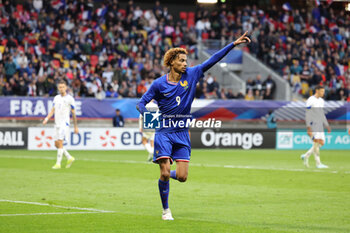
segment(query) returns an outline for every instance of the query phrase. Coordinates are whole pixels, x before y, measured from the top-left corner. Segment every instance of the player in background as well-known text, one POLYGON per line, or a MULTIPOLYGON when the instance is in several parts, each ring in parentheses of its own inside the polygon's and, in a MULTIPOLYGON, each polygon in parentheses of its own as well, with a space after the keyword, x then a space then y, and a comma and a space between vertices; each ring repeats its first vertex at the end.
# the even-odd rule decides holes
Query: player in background
MULTIPOLYGON (((140 114, 139 119, 139 129, 142 134, 142 143, 149 154, 147 160, 149 162, 151 162, 153 158, 154 148, 154 144, 155 130, 153 129, 143 129, 143 118, 142 114, 140 114)), ((155 112, 158 108, 157 103, 156 105, 155 101, 152 101, 146 105, 146 109, 149 111, 155 112)))
POLYGON ((69 133, 70 129, 69 130, 70 122, 70 112, 72 112, 72 116, 74 124, 74 133, 78 134, 77 120, 75 110, 75 102, 72 96, 67 94, 67 85, 65 81, 61 80, 58 84, 59 95, 56 95, 53 102, 53 107, 45 119, 44 118, 43 124, 45 125, 54 114, 55 116, 55 127, 54 125, 55 133, 55 145, 57 149, 57 159, 56 164, 51 168, 56 169, 61 169, 61 162, 63 154, 66 156, 67 160, 66 168, 70 167, 75 159, 74 157, 69 154, 67 150, 63 146, 64 140, 68 140, 69 133))
POLYGON ((196 89, 196 85, 200 79, 204 77, 204 73, 223 58, 237 45, 244 43, 249 43, 250 39, 247 36, 247 31, 242 36, 232 43, 229 44, 215 54, 203 63, 193 67, 187 68, 187 51, 182 48, 173 48, 168 50, 164 56, 164 65, 170 68, 169 73, 155 80, 136 106, 142 115, 148 111, 145 106, 153 99, 157 101, 158 106, 161 113, 152 114, 154 119, 160 117, 161 126, 156 129, 154 145, 154 155, 153 162, 159 164, 160 170, 160 177, 158 184, 163 210, 162 220, 174 220, 168 205, 169 187, 169 177, 182 182, 187 181, 189 163, 191 152, 191 145, 188 127, 180 124, 172 125, 169 127, 162 127, 162 121, 167 125, 173 120, 169 116, 176 115, 185 116, 176 118, 175 121, 179 122, 183 122, 192 117, 189 117, 192 103, 195 96, 196 89), (176 170, 170 170, 173 160, 176 160, 176 170))
POLYGON ((315 94, 309 97, 306 103, 306 118, 307 134, 312 138, 313 144, 312 146, 305 154, 301 155, 301 159, 303 160, 306 167, 310 167, 309 166, 308 160, 311 154, 314 154, 315 159, 317 168, 327 168, 329 167, 321 163, 320 156, 320 148, 325 144, 325 140, 324 125, 330 134, 331 129, 328 123, 323 109, 324 107, 324 102, 323 98, 325 90, 323 86, 319 85, 315 87, 315 94))

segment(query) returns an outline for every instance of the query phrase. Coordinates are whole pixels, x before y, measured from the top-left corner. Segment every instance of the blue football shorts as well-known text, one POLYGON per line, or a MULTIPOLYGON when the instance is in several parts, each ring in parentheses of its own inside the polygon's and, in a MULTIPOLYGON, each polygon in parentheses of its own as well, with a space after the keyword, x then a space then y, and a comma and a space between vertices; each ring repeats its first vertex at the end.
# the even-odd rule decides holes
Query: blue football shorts
POLYGON ((157 164, 159 159, 168 158, 170 159, 171 164, 175 161, 179 161, 188 162, 190 161, 191 151, 191 143, 189 134, 188 130, 180 130, 182 131, 167 133, 157 133, 157 131, 155 135, 154 146, 154 153, 153 162, 157 164))

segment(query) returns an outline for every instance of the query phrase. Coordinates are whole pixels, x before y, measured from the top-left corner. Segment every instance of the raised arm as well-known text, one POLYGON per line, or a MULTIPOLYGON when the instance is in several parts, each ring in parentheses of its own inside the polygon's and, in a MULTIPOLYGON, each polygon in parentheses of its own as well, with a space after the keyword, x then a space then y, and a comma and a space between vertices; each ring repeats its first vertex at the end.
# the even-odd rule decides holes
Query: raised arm
POLYGON ((217 52, 207 60, 201 64, 203 72, 205 72, 218 62, 224 57, 236 46, 243 43, 250 43, 251 40, 246 36, 248 32, 247 30, 244 34, 235 41, 234 42, 229 44, 222 49, 217 52))

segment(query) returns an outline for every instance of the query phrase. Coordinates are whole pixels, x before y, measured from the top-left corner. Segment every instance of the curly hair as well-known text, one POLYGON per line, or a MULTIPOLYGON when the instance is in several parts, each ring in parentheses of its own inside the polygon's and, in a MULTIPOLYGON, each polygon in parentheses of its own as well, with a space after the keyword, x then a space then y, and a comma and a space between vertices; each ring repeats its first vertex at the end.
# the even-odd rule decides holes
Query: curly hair
POLYGON ((173 48, 171 49, 170 49, 165 53, 164 58, 164 66, 169 67, 171 66, 171 62, 180 54, 186 54, 187 56, 188 52, 183 48, 173 48))

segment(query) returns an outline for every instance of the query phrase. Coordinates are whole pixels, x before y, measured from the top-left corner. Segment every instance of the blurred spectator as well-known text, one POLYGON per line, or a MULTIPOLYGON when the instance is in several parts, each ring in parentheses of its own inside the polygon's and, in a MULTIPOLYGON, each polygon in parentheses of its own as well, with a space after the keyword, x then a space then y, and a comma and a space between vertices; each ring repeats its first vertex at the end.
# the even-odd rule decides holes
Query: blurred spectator
POLYGON ((142 97, 142 96, 147 90, 146 86, 145 85, 145 80, 141 80, 141 81, 137 88, 137 97, 142 97))
POLYGON ((249 90, 253 90, 255 87, 255 83, 250 77, 246 82, 246 90, 248 91, 249 90))
POLYGON ((7 80, 10 80, 12 76, 16 73, 16 65, 13 60, 13 58, 11 55, 5 63, 5 72, 7 80))
POLYGON ((291 72, 293 75, 297 75, 301 74, 302 70, 303 70, 300 64, 299 65, 299 60, 295 59, 293 62, 292 66, 290 68, 291 72))
POLYGON ((263 89, 267 90, 268 88, 273 96, 276 86, 275 82, 272 78, 270 74, 262 84, 263 88, 263 89))
POLYGON ((103 91, 102 87, 98 87, 97 92, 95 94, 96 99, 101 100, 105 99, 106 98, 106 94, 104 90, 103 91))
POLYGON ((259 74, 256 76, 256 80, 254 82, 254 88, 252 89, 257 90, 261 91, 263 88, 263 84, 261 80, 261 75, 259 74))
POLYGON ((256 89, 254 93, 254 100, 262 100, 263 99, 263 95, 262 97, 261 93, 259 89, 256 89))
POLYGON ((33 97, 37 96, 37 94, 36 81, 34 80, 29 84, 28 89, 28 94, 26 95, 33 97))
POLYGON ((121 114, 119 109, 116 109, 116 116, 113 117, 113 126, 116 127, 124 127, 124 119, 122 115, 121 114))
POLYGON ((232 89, 228 89, 228 91, 226 95, 226 98, 229 99, 234 99, 235 97, 233 93, 232 89))
POLYGON ((252 101, 250 100, 254 100, 253 90, 252 89, 248 89, 247 93, 245 97, 245 100, 252 101))
MULTIPOLYGON (((189 57, 197 57, 196 41, 205 38, 216 39, 220 45, 231 42, 246 29, 251 34, 252 42, 247 49, 263 62, 270 66, 290 83, 295 93, 299 93, 307 97, 314 86, 321 83, 335 91, 326 93, 332 94, 331 98, 344 98, 348 93, 340 87, 342 81, 345 88, 350 81, 349 59, 350 55, 350 16, 342 10, 332 8, 324 3, 308 12, 304 9, 294 9, 290 11, 281 11, 276 5, 268 6, 264 9, 259 9, 254 5, 245 7, 234 12, 229 10, 224 3, 219 10, 198 9, 192 26, 185 20, 177 21, 158 0, 152 9, 143 9, 131 0, 124 9, 114 0, 105 0, 96 5, 94 1, 66 1, 66 4, 52 4, 52 1, 33 0, 25 3, 22 13, 16 11, 16 6, 24 1, 5 1, 0 7, 0 37, 4 50, 0 54, 0 67, 4 70, 5 76, 1 94, 6 95, 22 94, 25 87, 29 88, 26 95, 31 95, 34 80, 37 96, 52 96, 57 93, 54 86, 61 79, 67 79, 75 96, 94 96, 101 87, 100 93, 109 91, 111 85, 119 98, 128 97, 133 98, 140 95, 138 88, 143 79, 146 83, 141 85, 142 92, 150 86, 150 81, 166 73, 167 69, 161 66, 162 54, 172 46, 181 46, 190 51, 189 57), (26 84, 20 84, 21 76, 26 84), (18 77, 12 80, 16 73, 18 77)), ((197 88, 196 98, 222 98, 229 95, 230 90, 222 89, 208 79, 197 88)), ((259 96, 268 99, 272 98, 275 91, 275 85, 262 82, 261 78, 247 81, 247 90, 259 91, 259 96)))
POLYGON ((208 92, 217 92, 220 88, 218 81, 217 83, 217 78, 215 77, 210 77, 210 84, 208 79, 207 81, 208 87, 208 92))
POLYGON ((225 100, 227 99, 226 92, 225 88, 222 88, 219 95, 219 98, 225 100))
POLYGON ((277 127, 277 123, 275 115, 273 110, 270 110, 266 118, 267 126, 269 129, 273 129, 277 127))
POLYGON ((106 97, 109 98, 116 98, 118 97, 118 93, 114 90, 112 86, 110 86, 106 92, 106 97))

